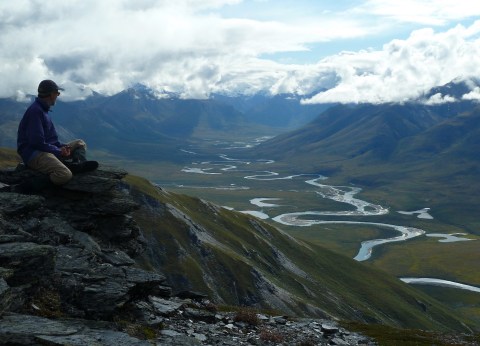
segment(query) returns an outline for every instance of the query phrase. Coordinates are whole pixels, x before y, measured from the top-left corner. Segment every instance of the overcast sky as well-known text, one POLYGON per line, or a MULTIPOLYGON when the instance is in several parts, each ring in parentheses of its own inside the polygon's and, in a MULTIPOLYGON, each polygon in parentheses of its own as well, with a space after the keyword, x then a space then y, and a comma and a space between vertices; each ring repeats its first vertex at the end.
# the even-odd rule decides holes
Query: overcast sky
MULTIPOLYGON (((400 102, 417 97, 432 87, 445 84, 457 78, 480 77, 480 1, 460 0, 372 0, 365 1, 278 0, 17 0, 0 2, 0 97, 21 97, 26 94, 35 94, 40 79, 52 79, 66 88, 64 100, 87 96, 93 90, 106 94, 113 94, 139 82, 159 92, 166 91, 178 92, 185 98, 206 98, 212 93, 295 93, 314 96, 305 98, 305 102, 400 102)), ((437 96, 428 102, 445 102, 451 99, 437 96)), ((472 90, 468 97, 478 99, 479 88, 472 90)))

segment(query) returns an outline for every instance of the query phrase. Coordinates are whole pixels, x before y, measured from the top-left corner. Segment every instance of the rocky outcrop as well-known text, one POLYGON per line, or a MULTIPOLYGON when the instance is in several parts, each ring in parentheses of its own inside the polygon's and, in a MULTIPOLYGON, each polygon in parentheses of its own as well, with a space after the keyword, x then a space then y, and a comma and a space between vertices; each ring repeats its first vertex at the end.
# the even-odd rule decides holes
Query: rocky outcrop
MULTIPOLYGON (((46 340, 55 344, 76 344, 75 339, 109 339, 109 343, 136 344, 128 335, 101 324, 91 324, 91 320, 114 322, 120 318, 128 322, 134 318, 129 314, 135 314, 135 323, 143 323, 138 312, 142 304, 153 310, 153 305, 148 301, 151 296, 169 297, 171 288, 165 285, 165 276, 159 273, 146 271, 136 267, 134 257, 144 250, 145 243, 140 230, 129 213, 138 207, 126 191, 121 180, 127 173, 121 170, 104 167, 94 172, 76 176, 66 185, 61 188, 47 189, 36 195, 26 195, 0 191, 0 311, 4 314, 0 324, 0 340, 23 344, 29 344, 46 340)), ((4 184, 16 184, 38 174, 26 169, 0 172, 0 181, 4 184)))
MULTIPOLYGON (((368 339, 335 326, 333 330, 325 327, 326 321, 302 320, 255 315, 255 323, 239 320, 234 313, 219 313, 213 303, 201 293, 181 292, 172 298, 172 288, 167 284, 165 276, 160 272, 142 270, 135 260, 147 246, 141 231, 131 213, 139 207, 131 197, 128 187, 122 180, 127 172, 109 167, 102 167, 96 171, 74 176, 71 182, 61 188, 47 189, 35 195, 25 195, 9 192, 0 192, 0 343, 16 345, 173 345, 219 344, 226 345, 248 344, 259 345, 277 341, 286 344, 295 344, 305 341, 317 345, 327 344, 352 345, 371 343, 368 339)), ((38 174, 26 169, 0 171, 0 186, 15 184, 38 174)))

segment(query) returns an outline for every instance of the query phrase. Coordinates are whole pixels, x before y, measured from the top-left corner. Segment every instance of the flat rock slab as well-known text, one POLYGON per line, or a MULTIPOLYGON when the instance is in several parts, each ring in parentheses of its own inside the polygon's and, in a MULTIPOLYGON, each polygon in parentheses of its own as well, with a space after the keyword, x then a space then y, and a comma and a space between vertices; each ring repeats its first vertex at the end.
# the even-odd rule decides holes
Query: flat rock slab
POLYGON ((158 285, 164 283, 166 279, 165 275, 152 272, 148 272, 144 270, 132 267, 123 268, 126 275, 126 278, 129 282, 137 284, 150 283, 158 285))
MULTIPOLYGON (((69 190, 94 193, 102 193, 110 190, 128 173, 121 169, 109 166, 102 166, 98 169, 91 172, 83 173, 74 175, 71 181, 61 187, 69 190)), ((9 185, 16 184, 34 177, 42 176, 42 174, 33 170, 27 168, 21 164, 16 169, 4 170, 0 170, 0 183, 9 185)))
POLYGON ((160 315, 164 316, 168 316, 172 315, 180 309, 183 305, 183 303, 176 302, 171 300, 162 299, 157 297, 149 297, 150 302, 152 303, 155 309, 160 315))
POLYGON ((72 178, 68 183, 61 186, 65 189, 76 191, 95 193, 103 193, 111 190, 117 184, 118 180, 107 178, 100 177, 92 175, 77 175, 72 178))
POLYGON ((37 336, 36 340, 42 341, 49 345, 55 345, 64 346, 62 345, 81 346, 103 345, 108 346, 140 346, 145 345, 151 346, 152 344, 147 341, 134 338, 124 333, 107 330, 89 330, 69 336, 37 336))
POLYGON ((119 180, 126 176, 128 172, 118 167, 108 165, 100 164, 100 167, 96 170, 90 173, 90 174, 95 175, 101 177, 115 179, 119 180))
POLYGON ((36 316, 16 314, 7 314, 0 319, 0 339, 2 343, 20 345, 44 344, 53 345, 69 345, 82 346, 101 345, 124 346, 131 345, 136 346, 151 345, 148 341, 140 340, 120 332, 104 329, 100 329, 92 328, 91 322, 84 322, 80 320, 52 320, 36 316))
POLYGON ((321 327, 321 331, 326 334, 329 335, 335 334, 339 332, 339 328, 336 326, 329 324, 322 324, 321 327))

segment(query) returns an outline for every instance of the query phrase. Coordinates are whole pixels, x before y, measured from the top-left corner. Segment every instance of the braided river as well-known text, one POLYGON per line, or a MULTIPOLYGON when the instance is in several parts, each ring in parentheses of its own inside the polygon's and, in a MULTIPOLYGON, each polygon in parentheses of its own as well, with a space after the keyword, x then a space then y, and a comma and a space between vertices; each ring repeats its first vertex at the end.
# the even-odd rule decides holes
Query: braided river
MULTIPOLYGON (((347 204, 353 207, 348 210, 309 210, 284 213, 272 216, 263 211, 268 208, 268 213, 274 213, 275 208, 281 206, 281 198, 265 197, 256 197, 249 200, 250 204, 259 208, 261 210, 236 210, 244 213, 252 215, 261 219, 270 219, 279 224, 294 227, 309 227, 314 225, 331 224, 360 225, 391 229, 397 232, 397 236, 362 241, 359 245, 359 249, 354 259, 358 261, 365 261, 370 259, 377 246, 394 242, 404 242, 410 239, 422 236, 440 237, 442 242, 469 241, 474 240, 463 237, 459 234, 428 234, 422 229, 407 226, 382 223, 343 220, 348 217, 379 216, 388 214, 390 210, 386 207, 368 202, 355 197, 363 190, 355 186, 333 186, 324 183, 329 179, 321 175, 304 174, 286 175, 271 171, 254 171, 248 170, 249 166, 266 165, 273 163, 273 160, 258 160, 254 162, 246 160, 231 158, 223 153, 218 161, 212 161, 194 162, 181 170, 185 173, 206 175, 214 177, 220 175, 227 175, 234 172, 238 174, 244 172, 249 174, 243 176, 244 180, 268 181, 281 180, 287 181, 300 179, 315 192, 318 197, 336 202, 347 204), (326 216, 329 219, 321 219, 326 216), (337 217, 342 218, 333 221, 337 217)), ((480 288, 455 282, 432 278, 399 278, 404 282, 412 284, 423 284, 462 289, 480 293, 480 288)), ((228 185, 214 186, 197 186, 193 188, 206 188, 224 190, 248 190, 249 186, 232 183, 228 185)), ((430 207, 414 211, 396 211, 401 214, 415 216, 422 219, 433 219, 430 213, 430 207)), ((191 186, 177 185, 177 187, 185 187, 192 188, 191 186)), ((228 209, 234 209, 228 206, 223 206, 228 209)))

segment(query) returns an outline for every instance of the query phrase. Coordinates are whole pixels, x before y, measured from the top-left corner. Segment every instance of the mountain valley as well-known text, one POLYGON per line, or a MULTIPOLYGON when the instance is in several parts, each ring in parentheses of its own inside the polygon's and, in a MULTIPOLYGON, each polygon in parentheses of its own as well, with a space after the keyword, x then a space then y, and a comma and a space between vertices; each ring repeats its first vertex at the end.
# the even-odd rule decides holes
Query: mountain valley
MULTIPOLYGON (((131 194, 142 207, 134 213, 134 218, 152 247, 136 260, 150 271, 159 267, 176 288, 202 291, 221 303, 280 310, 289 314, 327 316, 364 323, 379 323, 398 327, 460 330, 463 322, 475 330, 480 324, 479 293, 456 288, 402 283, 401 278, 433 278, 480 287, 480 277, 477 270, 480 257, 480 209, 477 196, 480 192, 480 107, 471 101, 432 105, 420 103, 370 105, 326 105, 304 112, 297 123, 292 117, 301 107, 300 100, 260 98, 243 99, 217 95, 210 100, 155 99, 141 90, 131 89, 111 97, 96 96, 84 101, 56 104, 52 115, 63 138, 85 138, 92 156, 103 163, 128 168, 130 174, 125 179, 131 194), (399 237, 406 238, 373 246, 367 258, 355 261, 364 242, 399 237), (432 234, 454 235, 464 240, 444 243, 432 234), (286 112, 277 124, 273 121, 280 108, 286 112), (421 312, 424 305, 428 306, 428 317, 421 312), (414 229, 423 231, 410 237, 414 229), (399 226, 408 230, 399 234, 399 226)), ((0 145, 11 148, 15 146, 16 126, 26 105, 9 100, 0 100, 0 145)), ((16 164, 12 152, 1 150, 0 157, 3 167, 16 164)), ((432 93, 450 93, 464 85, 452 84, 434 89, 432 93)))

